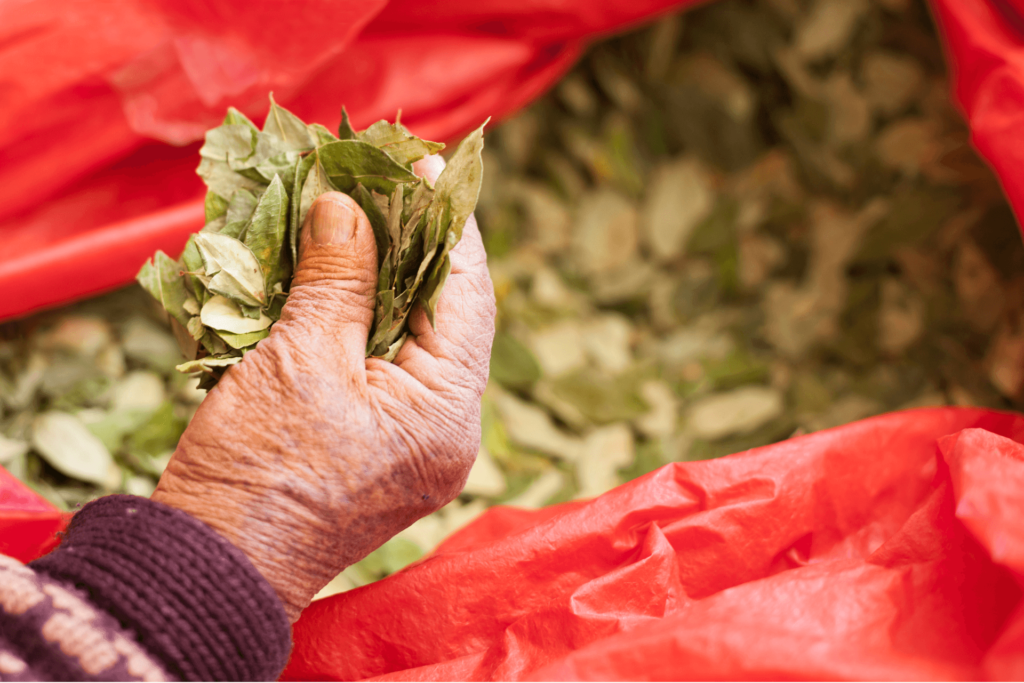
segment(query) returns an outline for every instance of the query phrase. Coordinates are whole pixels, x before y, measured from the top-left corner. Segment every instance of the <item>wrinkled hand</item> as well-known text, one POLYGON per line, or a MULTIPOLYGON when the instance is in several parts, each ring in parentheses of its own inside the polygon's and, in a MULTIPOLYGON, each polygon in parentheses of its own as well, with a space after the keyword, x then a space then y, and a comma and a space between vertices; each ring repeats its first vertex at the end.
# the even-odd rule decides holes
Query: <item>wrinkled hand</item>
MULTIPOLYGON (((292 622, 325 583, 402 529, 453 499, 463 487, 480 442, 480 398, 486 384, 496 305, 480 236, 474 217, 470 217, 459 245, 451 252, 452 270, 436 310, 436 329, 432 329, 423 310, 417 306, 410 318, 411 334, 393 363, 364 357, 372 319, 377 277, 375 240, 367 219, 354 201, 339 192, 320 196, 302 229, 300 261, 283 315, 267 339, 227 372, 196 412, 152 498, 183 510, 205 522, 241 549, 276 590, 292 622)), ((434 181, 444 164, 438 156, 418 162, 416 171, 434 181)))

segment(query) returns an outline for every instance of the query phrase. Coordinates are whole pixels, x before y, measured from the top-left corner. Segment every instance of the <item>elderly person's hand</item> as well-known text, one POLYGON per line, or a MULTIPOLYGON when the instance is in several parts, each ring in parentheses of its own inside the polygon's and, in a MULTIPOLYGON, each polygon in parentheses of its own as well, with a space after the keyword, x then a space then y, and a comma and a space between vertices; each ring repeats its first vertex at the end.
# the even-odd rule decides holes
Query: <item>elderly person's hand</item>
MULTIPOLYGON (((451 253, 452 269, 436 310, 436 329, 432 329, 422 309, 416 306, 410 321, 411 334, 393 363, 364 357, 373 312, 377 280, 376 249, 371 225, 353 200, 341 193, 328 193, 317 200, 302 231, 300 260, 282 317, 265 341, 227 372, 193 417, 152 498, 202 519, 244 552, 276 591, 292 621, 330 579, 408 525, 453 499, 463 486, 478 450, 480 435, 480 398, 486 384, 496 305, 476 219, 470 216, 461 241, 451 253)), ((444 164, 438 156, 418 162, 416 171, 434 181, 444 164)))

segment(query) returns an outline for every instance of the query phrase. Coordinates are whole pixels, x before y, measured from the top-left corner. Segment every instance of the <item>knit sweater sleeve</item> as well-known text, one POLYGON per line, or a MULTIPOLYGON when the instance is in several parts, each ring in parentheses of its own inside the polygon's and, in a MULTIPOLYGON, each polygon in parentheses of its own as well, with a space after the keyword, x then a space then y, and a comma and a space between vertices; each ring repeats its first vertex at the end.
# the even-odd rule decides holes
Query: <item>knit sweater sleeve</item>
POLYGON ((242 553, 206 525, 180 511, 141 497, 109 496, 90 503, 74 516, 58 549, 26 566, 0 555, 0 680, 275 680, 286 663, 290 648, 290 627, 282 606, 272 589, 242 553))

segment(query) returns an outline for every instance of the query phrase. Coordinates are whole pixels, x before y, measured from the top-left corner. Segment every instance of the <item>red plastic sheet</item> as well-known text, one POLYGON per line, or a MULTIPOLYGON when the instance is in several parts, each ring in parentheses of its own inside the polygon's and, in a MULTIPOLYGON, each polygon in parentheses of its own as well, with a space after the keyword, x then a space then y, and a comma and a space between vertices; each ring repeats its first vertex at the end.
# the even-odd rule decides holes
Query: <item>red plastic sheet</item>
POLYGON ((590 501, 534 511, 495 508, 446 542, 426 560, 383 581, 314 603, 295 625, 295 649, 283 679, 380 680, 925 679, 1024 678, 1024 613, 1021 609, 1024 550, 1024 417, 983 410, 944 408, 891 414, 712 461, 672 464, 590 501))
POLYGON ((1024 139, 1020 134, 1024 121, 1024 0, 931 0, 935 16, 944 40, 953 83, 954 98, 960 106, 970 125, 972 142, 998 175, 1008 198, 1017 216, 1024 216, 1024 139))
POLYGON ((0 554, 13 557, 23 562, 27 562, 51 550, 57 543, 56 533, 63 529, 66 521, 65 516, 50 504, 25 486, 2 467, 0 467, 0 554))
POLYGON ((497 120, 527 105, 569 68, 592 37, 638 23, 694 0, 454 0, 442 3, 407 0, 306 0, 297 4, 272 0, 127 0, 114 6, 94 0, 0 1, 0 242, 0 319, 126 284, 156 248, 178 254, 189 234, 201 228, 203 186, 195 174, 198 142, 232 104, 261 121, 269 92, 304 119, 336 126, 344 102, 359 127, 402 110, 403 121, 423 137, 445 140, 470 130, 490 115, 497 120))
MULTIPOLYGON (((672 464, 595 499, 533 511, 496 507, 450 538, 425 560, 381 582, 314 603, 294 626, 295 647, 283 680, 380 680, 929 679, 1024 679, 1024 524, 1024 417, 987 410, 940 408, 885 415, 713 461, 672 464)), ((52 548, 62 515, 0 469, 0 552, 28 561, 52 548)))

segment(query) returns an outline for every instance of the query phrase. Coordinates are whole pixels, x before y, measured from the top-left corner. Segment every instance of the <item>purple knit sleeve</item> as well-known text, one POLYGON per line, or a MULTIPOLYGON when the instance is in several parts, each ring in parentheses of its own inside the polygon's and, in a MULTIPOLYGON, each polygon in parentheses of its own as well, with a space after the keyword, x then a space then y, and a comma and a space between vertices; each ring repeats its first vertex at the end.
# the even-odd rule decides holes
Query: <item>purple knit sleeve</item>
POLYGON ((58 549, 30 564, 31 569, 84 591, 91 603, 116 619, 174 677, 185 680, 275 680, 285 666, 290 649, 290 626, 283 608, 274 591, 240 551, 205 524, 180 511, 144 498, 114 494, 87 504, 74 516, 58 549))

